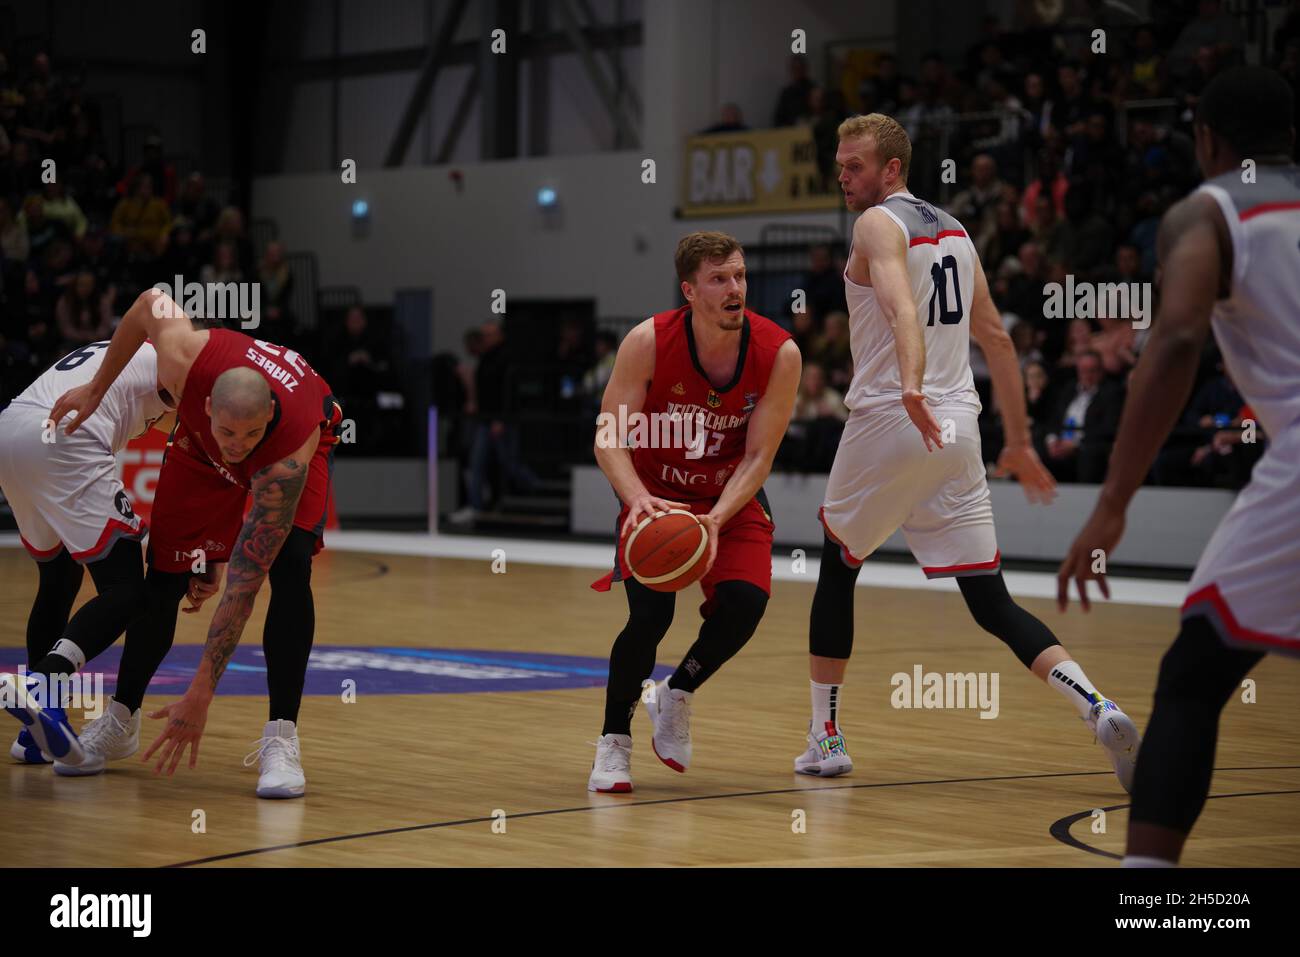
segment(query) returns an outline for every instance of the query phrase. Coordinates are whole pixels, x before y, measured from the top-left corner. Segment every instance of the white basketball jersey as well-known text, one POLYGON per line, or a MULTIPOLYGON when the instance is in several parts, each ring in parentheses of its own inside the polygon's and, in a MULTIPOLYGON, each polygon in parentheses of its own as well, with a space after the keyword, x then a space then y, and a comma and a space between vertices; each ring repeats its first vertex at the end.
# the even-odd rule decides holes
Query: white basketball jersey
MULTIPOLYGON (((925 341, 926 358, 923 390, 932 403, 965 405, 977 412, 981 409, 970 366, 970 315, 974 289, 974 270, 980 268, 977 253, 964 228, 954 217, 907 192, 893 194, 878 206, 898 224, 908 244, 907 269, 925 341)), ((872 287, 860 285, 850 279, 846 268, 844 278, 850 313, 850 333, 854 376, 844 402, 851 409, 878 409, 900 402, 902 389, 893 329, 883 315, 872 287)))
MULTIPOLYGON (((139 349, 109 388, 99 406, 78 431, 96 436, 113 454, 124 448, 129 440, 140 435, 169 410, 158 393, 157 356, 153 346, 146 342, 139 349)), ((102 341, 82 346, 62 358, 45 372, 10 404, 16 408, 38 408, 48 413, 60 396, 72 388, 89 383, 100 366, 109 343, 102 341)))
POLYGON ((1210 180, 1198 188, 1216 199, 1226 220, 1233 245, 1233 272, 1228 298, 1215 304, 1211 322, 1227 369, 1240 394, 1246 399, 1265 433, 1275 440, 1300 424, 1300 166, 1259 166, 1256 170, 1256 183, 1242 183, 1240 173, 1234 170, 1210 180))

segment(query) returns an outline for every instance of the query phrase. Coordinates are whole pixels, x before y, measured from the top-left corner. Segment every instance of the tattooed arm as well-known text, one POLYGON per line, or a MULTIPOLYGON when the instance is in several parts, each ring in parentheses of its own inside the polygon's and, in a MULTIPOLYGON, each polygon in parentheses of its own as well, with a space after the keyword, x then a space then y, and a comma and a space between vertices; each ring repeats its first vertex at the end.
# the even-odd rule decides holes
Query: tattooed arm
POLYGON ((212 620, 202 658, 184 698, 149 715, 153 718, 169 718, 167 726, 143 757, 147 761, 161 746, 163 750, 155 769, 160 772, 166 764, 169 775, 179 763, 187 744, 192 746, 189 765, 194 768, 208 708, 218 683, 240 639, 258 593, 293 524, 294 516, 307 480, 309 466, 320 436, 316 431, 298 451, 255 474, 252 481, 253 504, 233 548, 226 570, 226 586, 212 620))
POLYGON ((212 619, 203 656, 192 686, 204 688, 210 696, 214 691, 239 641, 259 590, 291 529, 298 503, 306 483, 309 465, 318 440, 318 432, 293 455, 262 470, 253 477, 251 490, 253 504, 233 548, 227 568, 225 589, 212 619))

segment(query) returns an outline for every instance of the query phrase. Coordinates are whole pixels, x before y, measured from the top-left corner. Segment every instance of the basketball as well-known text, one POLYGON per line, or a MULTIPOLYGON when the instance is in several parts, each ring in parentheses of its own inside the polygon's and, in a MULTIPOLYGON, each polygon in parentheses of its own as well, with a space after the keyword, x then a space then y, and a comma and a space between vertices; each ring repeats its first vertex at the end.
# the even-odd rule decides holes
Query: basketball
POLYGON ((672 592, 684 589, 702 577, 706 567, 703 561, 708 545, 708 531, 691 512, 679 508, 643 519, 629 535, 624 552, 626 561, 638 581, 655 591, 672 592))

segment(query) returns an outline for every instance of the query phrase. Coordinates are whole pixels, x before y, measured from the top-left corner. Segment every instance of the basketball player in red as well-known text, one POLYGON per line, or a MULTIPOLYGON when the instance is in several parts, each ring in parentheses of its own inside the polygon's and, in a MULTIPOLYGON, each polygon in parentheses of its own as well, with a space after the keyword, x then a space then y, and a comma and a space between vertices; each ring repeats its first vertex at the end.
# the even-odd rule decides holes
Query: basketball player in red
POLYGON ((147 338, 158 352, 158 381, 178 402, 178 423, 160 473, 154 504, 148 572, 153 594, 166 596, 147 610, 148 629, 140 629, 140 654, 123 659, 124 680, 146 684, 171 646, 177 607, 190 585, 190 573, 196 564, 228 565, 224 590, 213 618, 201 663, 184 697, 149 716, 171 719, 144 757, 162 751, 155 770, 173 773, 188 745, 193 768, 211 699, 238 643, 263 581, 270 577, 271 593, 263 639, 271 713, 256 755, 261 758, 258 797, 297 798, 305 792, 296 723, 314 630, 314 609, 310 585, 311 559, 320 548, 328 501, 331 458, 341 411, 324 382, 298 353, 225 329, 195 330, 179 306, 164 293, 151 289, 140 296, 117 328, 93 380, 62 395, 50 415, 56 423, 75 412, 70 434, 93 413, 110 385, 147 338), (244 508, 250 490, 253 504, 245 519, 244 508))
POLYGON ((762 489, 793 410, 801 369, 800 352, 788 333, 769 320, 745 309, 746 269, 740 242, 720 232, 696 232, 683 238, 676 249, 676 270, 687 305, 654 316, 635 327, 622 342, 602 403, 602 418, 627 422, 635 414, 683 415, 700 424, 690 447, 655 448, 656 442, 629 449, 625 435, 610 443, 599 430, 594 454, 622 503, 615 570, 591 587, 606 592, 613 581, 623 580, 631 613, 611 652, 604 724, 587 789, 602 792, 630 792, 631 717, 654 667, 656 648, 672 623, 676 594, 655 591, 637 581, 626 566, 621 544, 642 519, 675 507, 696 513, 709 532, 700 635, 672 676, 655 686, 647 701, 656 755, 673 770, 684 772, 690 763, 689 709, 693 693, 749 640, 763 615, 770 594, 773 523, 762 489))

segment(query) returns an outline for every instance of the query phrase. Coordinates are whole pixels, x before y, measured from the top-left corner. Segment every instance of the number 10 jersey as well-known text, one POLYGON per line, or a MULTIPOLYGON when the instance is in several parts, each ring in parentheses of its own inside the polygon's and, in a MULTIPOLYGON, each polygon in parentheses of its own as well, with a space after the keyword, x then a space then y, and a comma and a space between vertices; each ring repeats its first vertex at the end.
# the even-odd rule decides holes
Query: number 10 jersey
MULTIPOLYGON (((975 285, 974 270, 981 268, 975 248, 961 224, 954 217, 905 191, 893 194, 877 206, 902 229, 907 245, 907 268, 913 298, 924 337, 926 357, 923 391, 933 405, 966 407, 978 414, 981 408, 970 367, 970 317, 975 285)), ((847 265, 844 274, 846 297, 850 311, 850 338, 855 373, 844 401, 851 410, 873 410, 899 406, 902 390, 893 329, 881 310, 874 288, 850 280, 847 265)))

